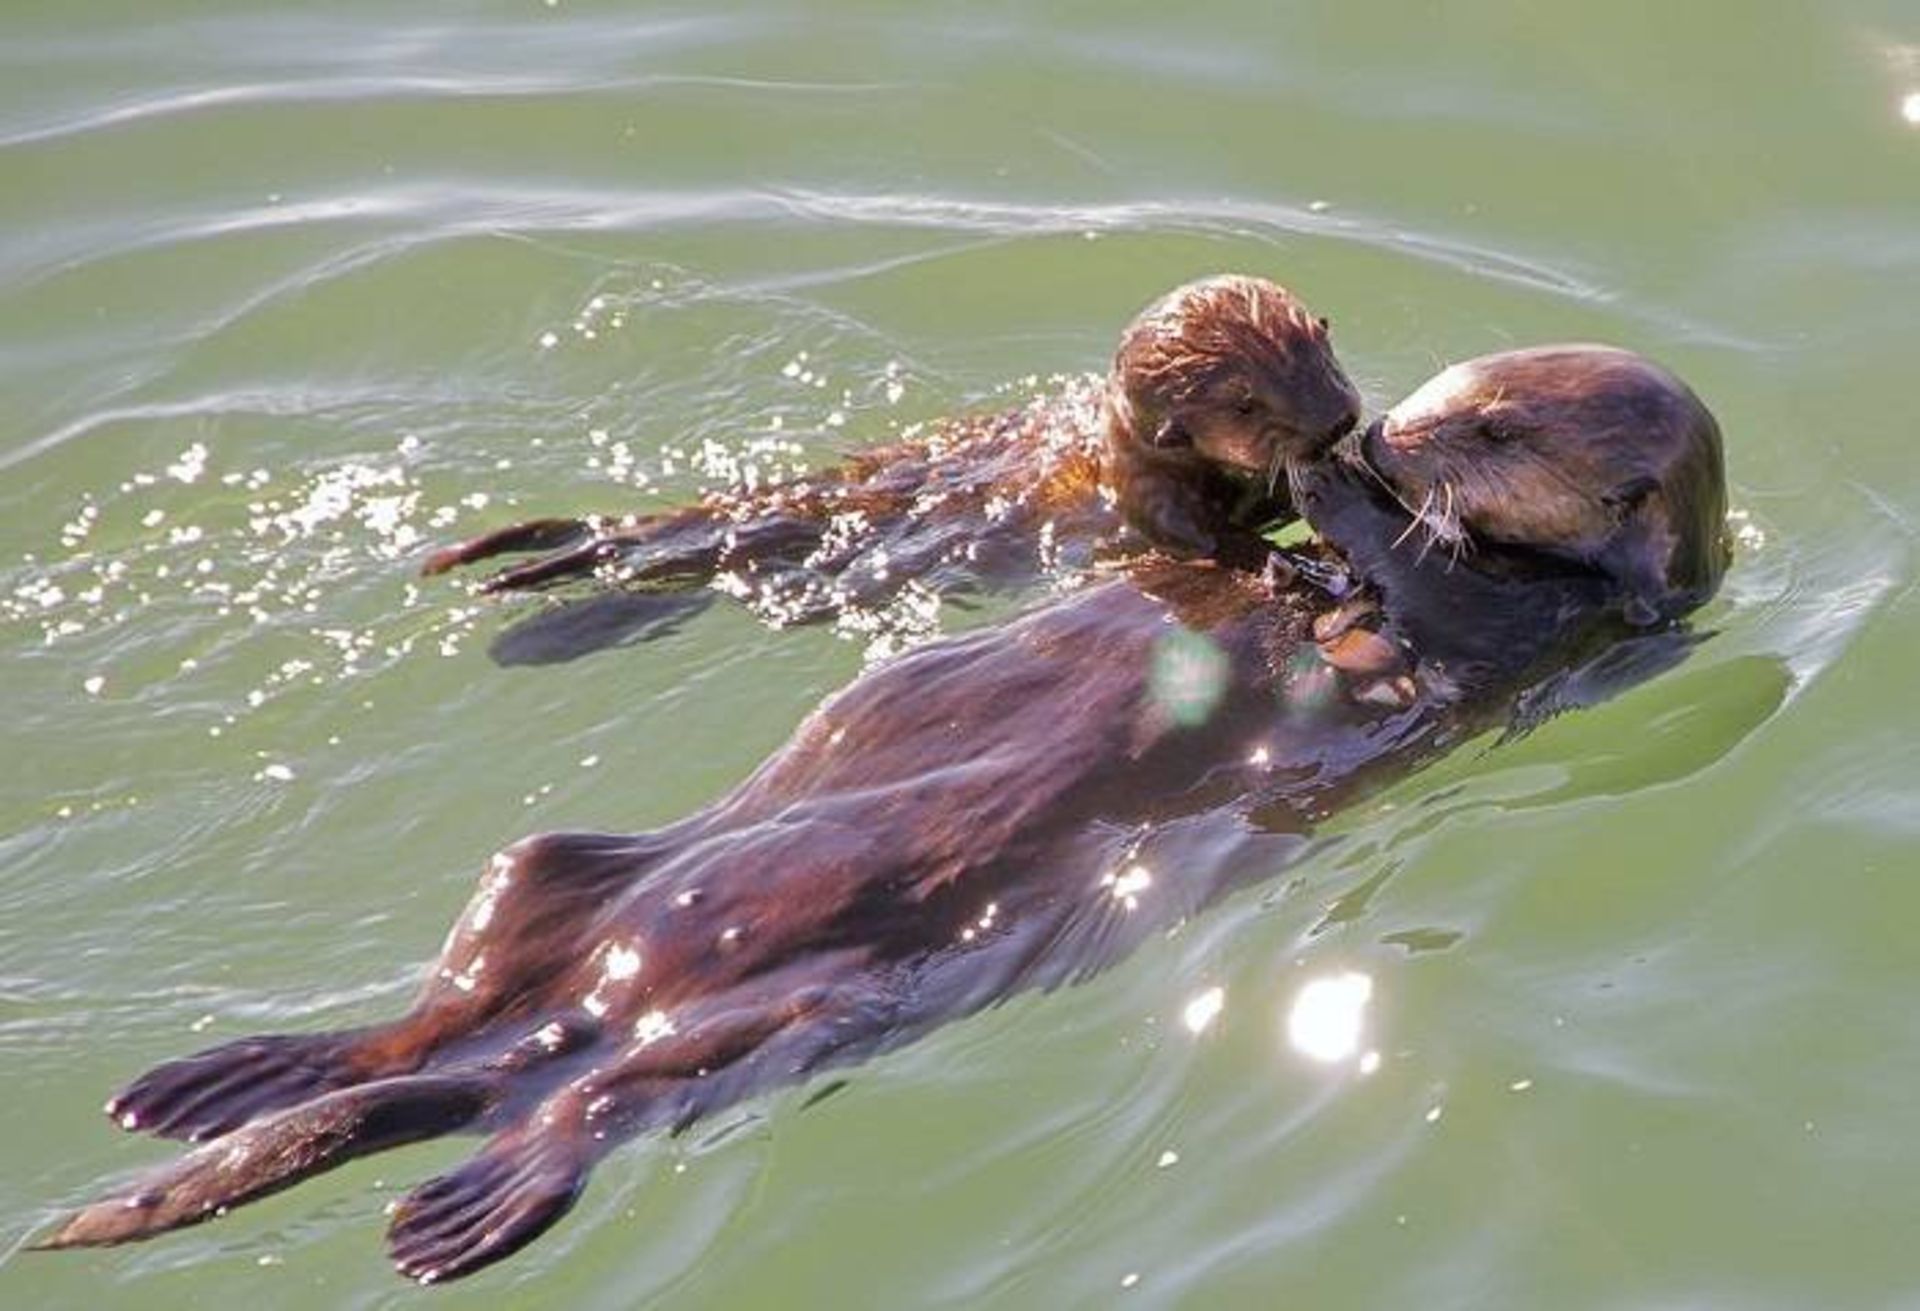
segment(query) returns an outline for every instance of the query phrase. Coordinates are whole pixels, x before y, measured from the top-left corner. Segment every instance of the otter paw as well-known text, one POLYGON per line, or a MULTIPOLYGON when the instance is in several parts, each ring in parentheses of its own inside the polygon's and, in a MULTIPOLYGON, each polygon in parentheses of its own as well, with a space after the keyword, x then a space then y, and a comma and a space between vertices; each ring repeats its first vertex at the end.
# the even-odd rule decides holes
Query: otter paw
POLYGON ((1396 674, 1405 669, 1406 661, 1400 646, 1389 638, 1367 628, 1349 627, 1337 636, 1319 643, 1319 650, 1326 663, 1346 674, 1355 677, 1375 677, 1396 674))
POLYGON ((197 1142, 216 1137, 266 1113, 287 1107, 355 1082, 341 1057, 341 1043, 329 1036, 268 1036, 246 1038, 156 1067, 140 1077, 106 1104, 105 1113, 123 1129, 197 1142))
POLYGON ((538 1237, 571 1208, 585 1183, 586 1163, 553 1136, 539 1137, 522 1130, 503 1134, 464 1166, 421 1185, 397 1205, 388 1237, 389 1255, 401 1275, 424 1284, 457 1279, 509 1256, 538 1237))

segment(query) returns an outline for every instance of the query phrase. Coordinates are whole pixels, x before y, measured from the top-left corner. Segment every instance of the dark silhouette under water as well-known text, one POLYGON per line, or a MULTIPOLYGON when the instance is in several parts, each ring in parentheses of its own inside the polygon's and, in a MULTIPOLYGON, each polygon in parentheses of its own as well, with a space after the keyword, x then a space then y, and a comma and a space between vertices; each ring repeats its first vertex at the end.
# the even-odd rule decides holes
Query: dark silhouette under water
POLYGON ((657 1125, 676 1128, 757 1091, 890 1046, 1026 988, 1051 986, 1100 968, 1152 931, 1286 862, 1319 817, 1479 731, 1509 722, 1518 702, 1582 662, 1655 669, 1686 639, 1678 621, 1714 590, 1726 561, 1720 436, 1705 408, 1671 376, 1622 351, 1565 348, 1492 357, 1451 372, 1332 455, 1293 471, 1293 497, 1324 540, 1266 573, 1153 557, 1004 626, 928 644, 862 677, 823 704, 750 778, 705 809, 647 834, 542 834, 496 855, 412 1010, 393 1022, 345 1032, 248 1038, 152 1070, 109 1104, 121 1125, 203 1144, 67 1221, 44 1245, 112 1244, 195 1222, 368 1152, 460 1130, 490 1134, 477 1157, 415 1190, 396 1208, 389 1245, 400 1271, 421 1281, 459 1277, 514 1252, 568 1211, 593 1166, 624 1137, 657 1125))

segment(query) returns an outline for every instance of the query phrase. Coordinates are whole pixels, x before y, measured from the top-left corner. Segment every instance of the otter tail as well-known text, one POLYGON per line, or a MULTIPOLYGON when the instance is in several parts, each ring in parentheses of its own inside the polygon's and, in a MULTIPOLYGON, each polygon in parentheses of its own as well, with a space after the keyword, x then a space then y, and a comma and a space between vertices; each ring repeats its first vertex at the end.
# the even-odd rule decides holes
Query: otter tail
POLYGON ((414 1075, 383 1080, 337 1091, 244 1125, 131 1182, 125 1189, 79 1210, 33 1246, 43 1249, 110 1245, 137 1240, 208 1219, 364 1155, 457 1131, 481 1117, 493 1103, 494 1082, 471 1075, 414 1075))

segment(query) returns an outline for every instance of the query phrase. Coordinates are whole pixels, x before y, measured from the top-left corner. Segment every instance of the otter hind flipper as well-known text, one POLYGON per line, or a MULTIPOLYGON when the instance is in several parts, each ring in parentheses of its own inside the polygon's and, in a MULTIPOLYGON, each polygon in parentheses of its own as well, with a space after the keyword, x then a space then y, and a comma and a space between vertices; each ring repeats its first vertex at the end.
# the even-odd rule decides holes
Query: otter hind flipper
POLYGON ((464 565, 506 554, 552 551, 572 544, 593 530, 587 520, 548 518, 523 522, 431 552, 422 564, 420 572, 425 576, 434 576, 464 565))
POLYGON ((497 1135, 469 1162, 416 1188, 396 1209, 388 1240, 390 1258, 403 1276, 428 1284, 459 1278, 507 1257, 537 1238, 571 1209, 596 1161, 619 1140, 653 1125, 679 1133, 711 1112, 777 1083, 795 1081, 891 1034, 895 1003, 890 989, 867 978, 852 984, 789 987, 790 979, 750 983, 683 1034, 662 1014, 655 1016, 656 1030, 589 1075, 555 1091, 497 1135))
POLYGON ((344 1034, 254 1036, 230 1042, 150 1069, 107 1103, 105 1113, 123 1129, 196 1142, 218 1137, 259 1116, 309 1100, 357 1081, 347 1061, 344 1034))
POLYGON ((154 1171, 135 1178, 125 1189, 83 1208, 34 1246, 41 1249, 115 1245, 202 1222, 364 1155, 457 1131, 484 1114, 494 1102, 493 1082, 469 1075, 402 1076, 344 1089, 280 1111, 206 1143, 154 1171))
POLYGON ((603 566, 612 564, 620 558, 621 550, 611 538, 595 537, 583 543, 543 555, 530 562, 498 571, 481 581, 480 590, 485 593, 533 590, 557 583, 591 577, 603 566))
POLYGON ((397 1206, 388 1236, 389 1255, 401 1275, 424 1284, 460 1278, 512 1254, 545 1232, 571 1208, 584 1185, 590 1162, 563 1134, 521 1126, 500 1133, 465 1164, 416 1188, 397 1206))

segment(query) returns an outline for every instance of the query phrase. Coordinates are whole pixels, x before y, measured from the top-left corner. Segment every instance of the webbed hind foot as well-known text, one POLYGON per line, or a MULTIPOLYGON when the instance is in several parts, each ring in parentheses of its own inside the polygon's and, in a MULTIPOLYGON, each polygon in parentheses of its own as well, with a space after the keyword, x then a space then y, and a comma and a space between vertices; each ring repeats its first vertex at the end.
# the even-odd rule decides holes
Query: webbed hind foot
POLYGON ((361 1081, 347 1059, 348 1039, 342 1034, 251 1036, 151 1068, 106 1104, 105 1113, 123 1129, 196 1142, 220 1136, 253 1119, 361 1081))
POLYGON ((467 1163, 418 1187, 397 1205, 387 1239, 391 1260, 402 1275, 426 1284, 460 1278, 511 1255, 541 1235, 571 1209, 585 1182, 592 1160, 569 1131, 535 1123, 504 1131, 467 1163))
POLYGON ((433 551, 423 561, 420 571, 423 576, 435 576, 461 566, 507 554, 553 551, 570 545, 593 532, 592 525, 585 520, 549 518, 522 522, 433 551))

